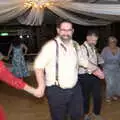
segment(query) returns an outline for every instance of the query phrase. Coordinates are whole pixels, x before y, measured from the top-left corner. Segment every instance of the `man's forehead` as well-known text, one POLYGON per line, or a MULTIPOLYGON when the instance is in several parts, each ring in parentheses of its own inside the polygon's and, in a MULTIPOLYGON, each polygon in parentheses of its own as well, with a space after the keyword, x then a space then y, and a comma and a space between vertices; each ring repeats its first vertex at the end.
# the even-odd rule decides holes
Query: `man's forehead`
POLYGON ((60 28, 72 28, 72 24, 68 22, 63 22, 62 24, 61 22, 60 28))
POLYGON ((88 35, 88 37, 93 37, 98 38, 98 36, 97 36, 93 34, 94 35, 88 35))

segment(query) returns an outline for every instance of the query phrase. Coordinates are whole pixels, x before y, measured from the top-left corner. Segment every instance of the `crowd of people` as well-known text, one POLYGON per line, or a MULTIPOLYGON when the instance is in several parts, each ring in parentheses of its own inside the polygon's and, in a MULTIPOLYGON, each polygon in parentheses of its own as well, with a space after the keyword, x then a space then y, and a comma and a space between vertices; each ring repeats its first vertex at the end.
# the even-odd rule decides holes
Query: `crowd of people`
POLYGON ((35 60, 34 67, 35 72, 37 80, 39 87, 39 96, 42 97, 46 88, 46 93, 50 109, 52 120, 66 120, 66 117, 71 118, 71 120, 103 120, 101 115, 102 99, 101 82, 104 78, 106 82, 106 101, 110 103, 112 99, 117 101, 119 94, 119 70, 120 68, 119 63, 119 59, 120 53, 119 48, 117 45, 117 39, 113 36, 108 37, 108 46, 103 49, 102 53, 98 53, 96 46, 99 36, 98 32, 94 30, 89 30, 86 36, 85 42, 81 46, 71 38, 74 32, 73 26, 71 22, 67 21, 61 21, 57 26, 57 36, 52 40, 45 44, 35 60), (90 110, 90 99, 93 98, 93 110, 91 114, 90 110))
MULTIPOLYGON (((86 38, 83 44, 81 45, 72 39, 73 34, 74 30, 72 23, 64 20, 58 23, 56 28, 57 32, 56 37, 51 40, 44 45, 34 61, 34 69, 38 86, 36 89, 26 84, 22 79, 23 78, 29 76, 29 73, 24 59, 23 48, 25 51, 25 55, 27 52, 27 48, 23 43, 22 45, 17 37, 10 47, 8 54, 9 57, 12 51, 13 51, 12 59, 13 69, 10 73, 2 61, 0 61, 0 79, 10 85, 16 88, 22 89, 30 93, 39 98, 43 97, 45 93, 47 97, 51 115, 52 120, 66 120, 70 118, 72 120, 104 120, 101 115, 102 100, 101 81, 104 78, 106 82, 106 102, 110 102, 113 100, 117 100, 120 95, 119 90, 120 92, 120 86, 119 82, 120 76, 120 49, 117 45, 117 39, 113 36, 108 37, 108 45, 103 49, 101 53, 98 53, 96 46, 99 36, 98 31, 94 30, 89 30, 86 35, 86 38), (93 98, 93 110, 91 114, 90 110, 90 99, 93 98)), ((1 59, 5 58, 1 53, 0 57, 1 59)))

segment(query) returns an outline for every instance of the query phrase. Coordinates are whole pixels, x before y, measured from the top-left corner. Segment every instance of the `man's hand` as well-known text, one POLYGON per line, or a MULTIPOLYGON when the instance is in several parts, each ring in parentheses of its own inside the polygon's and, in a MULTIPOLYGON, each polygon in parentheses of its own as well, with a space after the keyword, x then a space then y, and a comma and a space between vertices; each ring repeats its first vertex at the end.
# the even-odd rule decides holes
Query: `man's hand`
POLYGON ((44 85, 37 88, 36 89, 26 84, 24 88, 22 89, 25 91, 29 93, 38 98, 40 98, 44 96, 45 86, 44 85))
POLYGON ((44 74, 44 69, 40 69, 36 68, 35 71, 36 78, 38 85, 38 87, 35 92, 34 95, 35 96, 40 98, 44 96, 45 88, 45 81, 44 77, 45 79, 44 74))
POLYGON ((45 88, 45 86, 43 85, 39 87, 34 91, 34 96, 38 98, 40 98, 44 96, 45 88))
POLYGON ((104 79, 104 75, 103 71, 100 71, 102 70, 98 68, 97 70, 93 72, 93 75, 97 76, 99 79, 104 79))

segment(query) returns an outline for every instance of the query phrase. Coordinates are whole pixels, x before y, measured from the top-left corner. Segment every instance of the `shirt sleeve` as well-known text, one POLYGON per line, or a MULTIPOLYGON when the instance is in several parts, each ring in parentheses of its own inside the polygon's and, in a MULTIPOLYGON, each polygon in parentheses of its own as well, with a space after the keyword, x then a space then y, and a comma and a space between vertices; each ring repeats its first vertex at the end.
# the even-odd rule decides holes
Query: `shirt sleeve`
POLYGON ((104 60, 102 56, 98 53, 97 55, 98 61, 98 63, 99 65, 104 64, 104 60))
POLYGON ((80 48, 78 52, 79 65, 81 67, 85 68, 85 70, 88 66, 88 61, 84 54, 84 50, 80 47, 80 48))
POLYGON ((90 62, 87 54, 86 48, 83 47, 85 46, 81 46, 79 52, 79 65, 85 68, 88 72, 90 74, 98 68, 97 66, 90 62))
POLYGON ((55 47, 56 49, 55 42, 53 41, 49 41, 51 42, 46 43, 42 48, 35 60, 34 63, 34 69, 44 69, 51 60, 55 52, 55 47))
POLYGON ((26 84, 23 80, 16 77, 10 72, 4 64, 4 62, 0 61, 0 80, 13 87, 17 89, 23 89, 24 88, 26 84))
POLYGON ((101 53, 102 58, 105 59, 105 57, 107 53, 107 47, 103 48, 103 49, 101 53))
POLYGON ((108 55, 107 48, 106 46, 105 49, 104 47, 101 53, 101 57, 103 58, 104 62, 104 64, 103 64, 102 64, 104 68, 104 65, 106 63, 107 59, 106 59, 108 55))

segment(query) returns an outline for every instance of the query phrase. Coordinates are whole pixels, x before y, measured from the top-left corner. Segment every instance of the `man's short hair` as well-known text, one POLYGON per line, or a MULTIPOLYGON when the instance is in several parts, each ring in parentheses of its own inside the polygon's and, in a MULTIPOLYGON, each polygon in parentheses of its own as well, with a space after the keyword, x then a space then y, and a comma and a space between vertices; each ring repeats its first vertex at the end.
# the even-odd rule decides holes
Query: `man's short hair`
POLYGON ((72 22, 68 20, 63 19, 59 19, 58 21, 57 19, 56 26, 58 28, 60 28, 61 24, 64 23, 68 23, 72 24, 72 22))
POLYGON ((88 36, 92 36, 93 35, 97 37, 99 37, 99 33, 98 30, 92 29, 93 30, 88 30, 87 35, 88 36))

